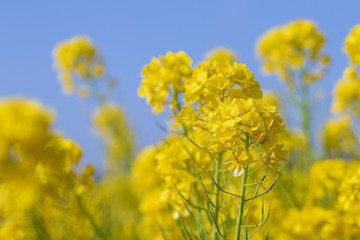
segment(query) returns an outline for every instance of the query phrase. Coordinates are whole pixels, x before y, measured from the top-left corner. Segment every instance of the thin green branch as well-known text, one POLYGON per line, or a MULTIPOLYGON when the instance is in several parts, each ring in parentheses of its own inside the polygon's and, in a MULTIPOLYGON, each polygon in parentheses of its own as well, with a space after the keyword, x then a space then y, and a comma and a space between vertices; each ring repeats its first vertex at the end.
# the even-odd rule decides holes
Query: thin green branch
POLYGON ((248 198, 250 199, 245 199, 245 201, 249 201, 256 198, 260 197, 266 194, 272 190, 272 189, 275 185, 278 180, 279 176, 279 173, 277 173, 277 175, 272 185, 264 192, 254 197, 248 198))

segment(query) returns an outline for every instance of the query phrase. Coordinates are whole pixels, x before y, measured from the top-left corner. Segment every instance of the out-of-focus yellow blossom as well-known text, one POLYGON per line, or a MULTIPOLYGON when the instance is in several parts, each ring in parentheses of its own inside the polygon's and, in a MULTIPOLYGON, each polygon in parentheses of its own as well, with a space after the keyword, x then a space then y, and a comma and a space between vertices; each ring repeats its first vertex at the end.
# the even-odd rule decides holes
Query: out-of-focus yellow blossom
POLYGON ((345 177, 341 184, 339 191, 340 193, 337 200, 337 205, 340 210, 344 213, 347 219, 348 224, 352 226, 352 230, 357 230, 357 236, 360 236, 360 216, 359 218, 360 210, 360 206, 359 202, 360 196, 360 168, 358 164, 357 166, 352 168, 345 177))
POLYGON ((93 79, 100 78, 104 76, 105 69, 104 65, 99 56, 95 47, 92 43, 88 37, 76 37, 62 43, 57 46, 54 51, 54 63, 56 67, 60 70, 59 78, 63 84, 63 88, 66 93, 72 93, 76 87, 73 79, 73 75, 77 75, 81 78, 87 80, 93 79))
POLYGON ((214 61, 224 61, 224 60, 229 62, 232 63, 237 59, 236 54, 232 51, 228 49, 224 48, 220 48, 218 49, 217 49, 208 53, 207 56, 207 60, 214 61))
POLYGON ((358 105, 360 98, 360 77, 354 68, 348 67, 344 72, 342 79, 338 83, 335 88, 334 93, 334 97, 332 106, 332 110, 334 113, 347 112, 354 113, 359 115, 360 110, 358 105))
POLYGON ((176 226, 176 221, 171 210, 168 206, 169 202, 165 199, 162 196, 166 188, 164 180, 159 175, 156 170, 157 163, 156 156, 158 151, 153 148, 145 148, 138 156, 135 162, 133 170, 133 185, 136 189, 140 197, 140 202, 139 209, 144 215, 140 225, 144 232, 152 239, 161 239, 162 235, 158 225, 162 227, 166 233, 167 236, 177 238, 181 236, 176 226))
POLYGON ((359 219, 356 214, 357 210, 357 201, 355 196, 357 182, 356 178, 359 167, 359 163, 356 161, 347 162, 342 159, 329 159, 316 162, 308 173, 298 172, 294 170, 281 176, 281 188, 271 194, 271 201, 280 201, 281 205, 275 205, 272 209, 273 215, 267 224, 271 238, 279 239, 358 239, 360 232, 358 227, 359 219))
POLYGON ((142 227, 138 225, 140 214, 138 208, 139 200, 137 192, 141 185, 151 180, 141 180, 141 184, 136 186, 132 184, 131 173, 131 166, 133 163, 133 136, 122 108, 117 105, 104 100, 93 115, 93 124, 102 142, 106 160, 105 165, 106 167, 103 175, 97 185, 96 191, 97 199, 89 203, 95 205, 97 209, 101 209, 105 208, 112 212, 116 212, 116 215, 109 212, 102 213, 101 210, 98 217, 100 222, 103 222, 110 236, 115 239, 131 239, 136 238, 139 234, 137 229, 142 227))
POLYGON ((6 239, 40 238, 46 236, 51 239, 60 239, 70 234, 77 238, 81 235, 78 231, 72 233, 72 227, 63 216, 72 219, 77 219, 78 224, 88 231, 85 237, 90 238, 95 234, 93 229, 87 227, 87 215, 83 212, 79 211, 79 207, 76 199, 81 197, 84 192, 89 192, 94 184, 92 177, 94 170, 87 167, 82 175, 75 170, 82 156, 82 151, 75 143, 53 132, 51 128, 53 114, 35 102, 18 99, 8 99, 0 101, 0 141, 1 145, 0 166, 0 213, 2 220, 0 227, 0 237, 6 239), (64 230, 55 229, 51 226, 55 223, 64 226, 64 230))
POLYGON ((290 154, 293 152, 301 151, 302 150, 308 146, 308 140, 303 132, 299 130, 295 129, 295 130, 288 131, 284 131, 283 134, 281 134, 280 138, 280 142, 282 142, 287 150, 288 150, 290 154))
MULTIPOLYGON (((173 210, 175 215, 186 216, 188 215, 188 211, 182 199, 183 197, 189 199, 193 193, 195 194, 193 187, 197 180, 196 175, 194 171, 198 171, 200 173, 208 171, 212 169, 213 160, 207 151, 199 149, 195 146, 189 140, 176 137, 167 138, 167 141, 160 146, 156 155, 157 164, 156 169, 166 185, 162 193, 162 197, 163 201, 170 202, 172 203, 173 210), (179 195, 178 191, 180 192, 182 196, 179 195)), ((198 142, 202 138, 201 133, 197 132, 193 132, 189 136, 194 141, 198 142)))
POLYGON ((159 58, 153 58, 150 64, 144 67, 142 74, 143 79, 140 87, 138 91, 139 96, 147 99, 147 103, 151 105, 153 114, 161 114, 165 109, 165 104, 170 103, 172 111, 176 111, 178 104, 177 95, 184 92, 184 84, 190 77, 192 73, 191 64, 192 60, 183 52, 174 53, 168 52, 166 56, 162 56, 159 58))
POLYGON ((360 25, 356 25, 350 32, 346 38, 345 40, 345 44, 344 51, 348 56, 350 58, 351 64, 356 65, 360 65, 360 25))
POLYGON ((0 119, 0 159, 8 155, 11 147, 19 148, 19 144, 25 151, 27 150, 41 154, 39 147, 41 150, 50 132, 50 125, 53 117, 51 112, 44 110, 38 103, 31 101, 25 101, 21 99, 7 99, 0 101, 0 115, 2 116, 0 119))
POLYGON ((320 65, 319 69, 312 71, 303 72, 303 80, 305 84, 310 84, 315 82, 324 75, 323 66, 327 66, 330 60, 329 57, 324 55, 322 51, 325 41, 324 35, 319 31, 313 22, 306 20, 299 20, 278 28, 272 29, 259 39, 257 50, 259 56, 264 62, 263 68, 265 72, 277 74, 284 81, 288 84, 290 88, 294 87, 295 83, 292 75, 294 70, 298 70, 303 69, 308 62, 316 63, 320 65))
POLYGON ((339 203, 342 209, 346 211, 357 213, 359 213, 360 209, 359 201, 360 197, 360 167, 357 167, 345 177, 341 184, 340 190, 340 194, 338 198, 339 203))
MULTIPOLYGON (((201 205, 205 199, 200 186, 196 185, 197 181, 197 172, 202 176, 204 185, 208 187, 211 182, 206 172, 212 169, 213 159, 207 151, 199 149, 188 139, 174 136, 170 136, 168 139, 154 148, 148 148, 142 151, 135 162, 133 170, 133 182, 140 196, 140 202, 139 209, 144 215, 141 228, 146 229, 153 238, 161 238, 161 232, 156 225, 159 224, 165 230, 167 237, 173 236, 177 238, 182 236, 177 225, 180 221, 192 221, 189 214, 194 214, 195 209, 191 206, 187 206, 187 201, 200 201, 201 205)), ((201 141, 202 133, 195 131, 188 136, 196 142, 201 141)))
POLYGON ((161 181, 160 176, 156 174, 152 174, 150 175, 148 174, 151 169, 155 169, 157 164, 156 159, 156 149, 151 147, 150 147, 143 149, 137 157, 137 158, 133 166, 132 172, 132 176, 135 189, 137 190, 139 194, 140 194, 151 189, 157 188, 160 181, 161 181))
POLYGON ((171 138, 173 139, 168 139, 166 143, 161 146, 161 150, 157 153, 156 157, 158 165, 157 166, 157 170, 162 176, 165 180, 170 186, 175 185, 181 190, 186 190, 184 191, 189 192, 191 185, 197 180, 187 171, 187 164, 191 164, 188 162, 191 160, 189 156, 186 152, 182 144, 181 138, 171 138))
POLYGON ((360 116, 359 99, 360 101, 360 91, 358 90, 360 87, 360 77, 357 68, 360 63, 360 49, 359 45, 360 41, 360 25, 356 25, 348 35, 345 40, 345 45, 344 50, 350 59, 351 65, 345 69, 343 76, 339 81, 334 91, 334 97, 332 107, 332 111, 336 113, 345 112, 354 113, 360 116))
POLYGON ((347 232, 344 224, 345 222, 341 215, 337 212, 333 210, 327 210, 320 207, 305 207, 304 209, 298 210, 294 209, 287 212, 280 231, 276 232, 277 235, 273 235, 278 239, 286 240, 297 239, 302 239, 306 240, 315 239, 327 239, 331 240, 342 239, 349 239, 350 232, 347 232))
POLYGON ((329 156, 355 156, 358 146, 356 137, 349 117, 342 117, 337 119, 331 119, 326 122, 323 132, 322 141, 324 148, 326 152, 329 156))
POLYGON ((284 149, 288 151, 288 157, 289 161, 287 165, 288 168, 292 168, 303 169, 309 170, 306 166, 308 161, 308 156, 307 152, 309 149, 309 140, 305 134, 304 133, 304 132, 298 129, 290 129, 292 130, 287 130, 282 133, 279 137, 279 143, 283 144, 284 145, 284 149))
POLYGON ((129 127, 125 117, 122 109, 118 105, 107 103, 100 106, 93 116, 93 123, 96 129, 100 135, 104 140, 106 145, 106 151, 108 159, 109 170, 114 170, 117 166, 121 166, 121 164, 130 164, 133 148, 133 138, 132 134, 129 130, 129 127))
POLYGON ((269 105, 274 106, 278 108, 280 108, 282 104, 281 105, 281 100, 279 95, 277 93, 273 92, 264 92, 263 96, 263 100, 269 104, 269 105))
POLYGON ((342 180, 346 174, 348 168, 348 164, 341 159, 331 159, 329 160, 323 160, 315 163, 312 167, 310 171, 308 176, 310 185, 309 186, 311 193, 311 198, 318 200, 322 200, 326 195, 334 197, 339 193, 339 189, 342 180))

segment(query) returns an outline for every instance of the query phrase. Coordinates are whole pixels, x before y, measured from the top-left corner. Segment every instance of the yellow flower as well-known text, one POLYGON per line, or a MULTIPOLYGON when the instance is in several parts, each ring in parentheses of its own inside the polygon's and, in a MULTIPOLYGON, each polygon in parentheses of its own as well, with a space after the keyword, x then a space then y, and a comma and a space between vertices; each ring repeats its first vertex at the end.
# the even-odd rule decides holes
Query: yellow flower
POLYGON ((231 50, 224 48, 220 48, 215 50, 214 50, 208 53, 207 56, 207 60, 213 61, 217 61, 221 62, 222 61, 226 61, 232 63, 237 59, 236 54, 231 50))
POLYGON ((187 128, 188 128, 195 125, 198 118, 198 117, 195 112, 193 107, 191 105, 187 105, 182 108, 179 114, 179 116, 180 120, 184 123, 187 128))
POLYGON ((290 88, 293 88, 295 83, 292 77, 292 71, 304 68, 306 63, 310 62, 319 64, 320 70, 316 70, 319 72, 307 72, 302 80, 304 83, 309 84, 316 82, 319 78, 323 77, 323 67, 329 64, 330 60, 329 57, 323 55, 322 51, 325 41, 323 34, 318 30, 315 24, 310 21, 304 20, 299 20, 278 28, 271 30, 261 37, 258 43, 257 51, 259 56, 263 61, 263 68, 265 72, 277 74, 284 81, 288 84, 290 88))
POLYGON ((238 177, 242 175, 243 173, 243 167, 244 167, 252 163, 253 159, 252 153, 248 152, 246 152, 244 148, 243 148, 239 146, 234 148, 233 153, 234 151, 234 155, 225 160, 224 164, 229 171, 232 172, 234 177, 238 177))
POLYGON ((53 118, 52 113, 44 109, 37 103, 33 101, 28 101, 20 99, 8 99, 0 101, 0 115, 2 116, 0 119, 0 143, 2 150, 0 150, 0 159, 2 158, 1 154, 7 154, 11 147, 15 147, 20 145, 26 147, 26 150, 34 152, 39 151, 39 148, 42 148, 45 143, 46 139, 50 133, 50 125, 53 118), (9 150, 5 150, 6 147, 9 150))
MULTIPOLYGON (((66 219, 76 219, 78 225, 82 225, 83 229, 86 229, 86 221, 82 222, 86 217, 79 211, 75 193, 82 194, 89 191, 94 184, 92 176, 95 170, 91 167, 87 167, 82 175, 75 170, 82 156, 82 151, 75 143, 52 131, 52 113, 35 102, 19 99, 0 100, 0 151, 0 211, 2 222, 0 229, 0 238, 13 239, 36 238, 35 233, 32 228, 37 225, 44 229, 51 229, 55 222, 58 226, 62 225, 65 229, 70 229, 71 225, 63 219, 66 214, 66 219)), ((52 239, 62 238, 68 232, 56 230, 48 232, 48 237, 52 239)), ((92 236, 88 231, 87 237, 92 236)), ((78 232, 71 233, 77 236, 78 232)))
POLYGON ((322 141, 327 154, 331 156, 335 155, 340 156, 344 155, 350 156, 355 154, 358 146, 356 137, 353 130, 350 119, 347 117, 342 117, 337 119, 331 119, 326 122, 323 132, 322 141))
POLYGON ((345 211, 353 212, 354 214, 358 214, 360 210, 359 199, 360 201, 360 167, 355 167, 352 171, 348 173, 344 180, 342 181, 340 189, 340 194, 338 198, 339 203, 341 208, 345 211))
POLYGON ((226 59, 222 59, 222 61, 218 61, 217 59, 210 59, 209 61, 199 65, 197 69, 195 69, 191 78, 185 82, 185 103, 191 104, 196 102, 199 103, 213 97, 215 95, 225 98, 233 86, 237 86, 239 91, 238 97, 246 99, 249 98, 254 98, 258 99, 262 97, 262 93, 258 82, 254 80, 254 74, 250 72, 244 64, 239 64, 235 62, 231 63, 226 59))
POLYGON ((359 110, 358 103, 360 99, 360 77, 357 73, 355 69, 349 66, 344 72, 342 79, 338 83, 334 91, 334 98, 332 106, 332 112, 339 113, 344 111, 349 112, 354 112, 359 115, 359 110))
POLYGON ((280 97, 277 93, 273 92, 264 92, 263 99, 263 100, 269 104, 269 105, 274 106, 278 108, 281 106, 281 101, 280 97))
MULTIPOLYGON (((174 217, 174 212, 171 211, 168 206, 170 204, 175 207, 175 205, 179 204, 179 198, 177 193, 172 184, 167 187, 166 182, 170 178, 163 178, 163 176, 169 176, 172 174, 176 175, 175 171, 181 171, 170 163, 167 166, 171 167, 168 174, 162 172, 161 168, 158 164, 158 155, 163 153, 161 149, 165 146, 160 146, 160 150, 152 147, 144 149, 138 156, 133 167, 132 176, 132 186, 136 188, 135 190, 140 197, 139 211, 144 214, 143 215, 140 225, 141 223, 142 230, 154 238, 161 238, 161 232, 157 226, 158 223, 166 232, 167 236, 173 236, 176 240, 179 235, 177 228, 173 228, 176 226, 176 220, 174 217), (177 196, 178 198, 174 200, 177 196)), ((177 155, 170 156, 175 160, 176 160, 177 155)), ((164 152, 165 156, 170 153, 164 152)), ((180 183, 176 181, 170 183, 180 183)), ((181 152, 181 148, 177 150, 181 152)))
POLYGON ((192 72, 191 66, 191 59, 183 52, 174 53, 168 52, 166 56, 161 56, 160 59, 154 58, 149 65, 145 66, 142 72, 143 79, 140 87, 138 91, 139 96, 146 99, 148 104, 152 105, 152 112, 156 114, 162 113, 165 109, 165 104, 171 102, 168 95, 172 93, 172 97, 176 102, 174 105, 175 107, 177 102, 177 95, 184 92, 184 82, 190 77, 192 72))
POLYGON ((334 196, 338 194, 340 185, 342 180, 346 174, 348 170, 348 165, 344 160, 340 159, 331 159, 327 160, 323 160, 315 163, 312 167, 310 171, 308 176, 310 184, 309 188, 310 188, 311 197, 316 200, 321 199, 328 195, 334 196))
POLYGON ((359 65, 360 63, 360 46, 359 48, 360 42, 360 25, 356 25, 350 32, 346 38, 345 40, 345 44, 344 51, 348 56, 350 58, 351 64, 355 65, 359 65))
MULTIPOLYGON (((248 170, 252 171, 263 167, 267 169, 262 176, 257 175, 252 179, 265 178, 268 168, 278 167, 279 163, 286 160, 287 153, 278 142, 278 138, 285 127, 275 107, 268 104, 263 100, 260 85, 246 66, 235 62, 233 57, 226 52, 220 52, 210 56, 208 60, 197 67, 189 78, 177 78, 183 85, 175 90, 174 86, 168 84, 172 76, 177 76, 172 69, 163 68, 158 59, 153 59, 152 63, 144 69, 143 76, 157 76, 150 81, 151 77, 144 78, 139 91, 140 96, 147 97, 156 114, 165 110, 165 104, 169 104, 174 113, 175 129, 164 141, 156 146, 155 161, 149 162, 149 174, 154 174, 153 166, 160 179, 156 189, 152 190, 152 196, 146 194, 140 205, 147 219, 153 209, 156 213, 152 213, 153 217, 161 219, 168 218, 167 222, 172 224, 174 220, 186 221, 185 225, 192 229, 199 217, 205 236, 208 232, 215 231, 215 227, 206 217, 201 209, 207 207, 217 211, 215 205, 209 206, 204 205, 210 198, 214 197, 214 204, 221 206, 221 214, 228 215, 236 218, 236 204, 232 204, 232 199, 217 191, 218 187, 214 181, 225 187, 220 179, 227 178, 221 167, 225 166, 233 176, 238 177, 248 170), (173 219, 168 216, 168 212, 164 209, 160 210, 153 201, 168 205, 173 219), (159 72, 166 76, 161 82, 158 77, 159 72), (163 212, 163 218, 155 216, 159 210, 163 212), (216 192, 208 191, 210 187, 214 188, 216 192), (172 99, 168 99, 168 94, 173 94, 172 99), (184 93, 183 99, 177 97, 183 97, 178 93, 184 93), (155 208, 151 208, 148 204, 153 204, 155 208), (145 200, 148 196, 152 199, 145 200)), ((240 186, 238 178, 230 178, 229 186, 235 194, 239 194, 240 186)), ((220 211, 218 211, 218 220, 220 223, 220 211)), ((165 57, 172 59, 173 55, 165 57)), ((249 186, 249 196, 251 191, 249 186)))
POLYGON ((132 170, 132 175, 134 186, 136 191, 140 193, 140 194, 151 190, 156 188, 161 181, 160 177, 156 174, 153 174, 149 171, 155 171, 156 165, 157 165, 156 158, 156 148, 149 147, 142 150, 137 157, 132 170))
POLYGON ((116 104, 106 103, 101 105, 93 115, 93 124, 98 133, 104 141, 106 147, 107 159, 108 170, 113 171, 120 170, 119 167, 121 166, 125 166, 128 168, 131 160, 133 148, 133 136, 130 130, 122 108, 116 104))
POLYGON ((358 91, 360 84, 360 77, 357 68, 360 63, 360 50, 359 46, 360 40, 360 25, 356 25, 351 31, 348 35, 345 40, 345 44, 344 51, 348 56, 351 62, 351 66, 347 67, 344 72, 342 77, 335 88, 334 93, 334 98, 332 106, 332 111, 336 113, 344 112, 356 113, 359 117, 360 113, 359 103, 360 97, 360 91, 358 91))
POLYGON ((210 150, 216 152, 220 152, 227 149, 231 149, 236 146, 243 143, 243 139, 249 138, 249 141, 255 145, 266 150, 271 148, 275 145, 277 137, 275 136, 278 134, 285 128, 280 117, 277 115, 276 108, 267 104, 261 100, 257 100, 250 98, 247 100, 239 99, 227 100, 219 104, 218 108, 214 111, 210 111, 207 115, 203 116, 206 128, 210 135, 210 150))
POLYGON ((279 235, 279 239, 283 239, 287 240, 294 239, 313 239, 315 236, 319 239, 330 239, 334 240, 339 239, 352 239, 350 238, 344 238, 347 234, 344 222, 345 222, 341 215, 337 212, 333 210, 329 210, 319 207, 306 207, 300 210, 293 209, 287 212, 286 216, 282 220, 283 224, 281 229, 282 231, 278 233, 279 235))
POLYGON ((90 40, 86 37, 76 37, 74 38, 59 44, 55 49, 53 54, 54 56, 54 64, 56 68, 60 71, 59 78, 63 84, 63 88, 66 93, 70 93, 74 91, 75 87, 73 77, 74 73, 85 80, 103 77, 105 70, 104 65, 100 59, 96 49, 90 40))

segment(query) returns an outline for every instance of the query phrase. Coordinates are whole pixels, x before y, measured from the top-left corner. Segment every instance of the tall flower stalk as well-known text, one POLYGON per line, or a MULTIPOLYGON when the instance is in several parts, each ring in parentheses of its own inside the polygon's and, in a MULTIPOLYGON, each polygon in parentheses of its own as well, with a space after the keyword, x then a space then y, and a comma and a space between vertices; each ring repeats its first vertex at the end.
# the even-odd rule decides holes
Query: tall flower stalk
MULTIPOLYGON (((202 237, 216 239, 238 239, 241 230, 251 225, 245 217, 249 214, 251 201, 269 192, 259 193, 260 189, 266 178, 267 173, 257 173, 262 168, 273 170, 278 167, 280 162, 286 161, 286 151, 282 149, 282 145, 277 143, 278 136, 285 128, 276 108, 267 104, 263 101, 259 83, 255 81, 254 76, 245 65, 236 63, 233 54, 225 50, 221 50, 211 54, 206 61, 194 69, 190 67, 191 62, 185 53, 169 53, 159 59, 153 59, 151 64, 145 67, 143 73, 144 79, 139 90, 139 95, 145 97, 152 107, 153 113, 158 114, 165 110, 168 104, 172 111, 173 129, 167 140, 157 146, 158 152, 155 156, 156 168, 162 179, 165 187, 159 197, 165 204, 169 205, 169 212, 175 216, 175 222, 180 222, 181 234, 190 238, 202 237), (206 230, 209 234, 200 231, 196 232, 193 226, 198 226, 207 222, 212 226, 206 230), (251 183, 247 190, 247 177, 255 181, 251 183), (243 180, 240 186, 236 184, 240 176, 243 180), (247 170, 252 170, 250 175, 247 170)), ((253 225, 260 227, 265 223, 263 218, 259 223, 253 225)))

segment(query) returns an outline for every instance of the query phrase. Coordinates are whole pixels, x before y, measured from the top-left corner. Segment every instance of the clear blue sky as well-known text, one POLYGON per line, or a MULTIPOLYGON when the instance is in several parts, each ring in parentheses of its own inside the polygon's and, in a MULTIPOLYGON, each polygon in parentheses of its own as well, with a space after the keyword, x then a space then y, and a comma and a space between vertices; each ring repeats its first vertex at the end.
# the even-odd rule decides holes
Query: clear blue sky
POLYGON ((83 109, 85 105, 74 96, 63 96, 56 73, 52 68, 51 52, 56 43, 80 34, 85 34, 92 38, 106 62, 110 73, 121 81, 114 95, 124 106, 132 127, 136 133, 136 142, 138 147, 154 143, 162 134, 156 127, 149 107, 137 95, 137 89, 141 80, 140 74, 142 67, 150 61, 152 57, 162 55, 169 51, 185 50, 196 63, 201 60, 206 52, 220 46, 226 46, 236 51, 240 58, 240 62, 245 63, 255 74, 263 89, 283 89, 283 85, 273 77, 264 76, 261 72, 260 65, 254 50, 257 39, 268 29, 298 19, 309 19, 315 21, 327 37, 326 51, 333 59, 328 76, 320 85, 327 97, 320 114, 328 114, 329 98, 334 85, 347 64, 346 56, 342 53, 343 39, 352 27, 360 22, 360 0, 347 1, 293 0, 211 1, 188 0, 174 1, 104 1, 64 0, 60 1, 1 1, 0 6, 0 97, 21 96, 39 100, 57 112, 56 129, 77 142, 85 151, 84 161, 98 167, 102 165, 101 149, 83 109))

